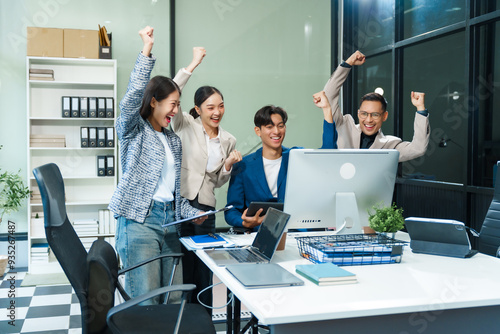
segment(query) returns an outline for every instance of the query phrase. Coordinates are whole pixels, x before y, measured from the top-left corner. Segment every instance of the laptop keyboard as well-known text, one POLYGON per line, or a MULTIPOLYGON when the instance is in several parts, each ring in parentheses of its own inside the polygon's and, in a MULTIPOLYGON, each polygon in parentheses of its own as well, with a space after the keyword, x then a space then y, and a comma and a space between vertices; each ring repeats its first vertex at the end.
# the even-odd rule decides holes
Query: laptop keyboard
POLYGON ((242 263, 251 262, 264 262, 264 260, 247 249, 236 249, 232 250, 227 250, 231 256, 237 260, 237 261, 242 263))

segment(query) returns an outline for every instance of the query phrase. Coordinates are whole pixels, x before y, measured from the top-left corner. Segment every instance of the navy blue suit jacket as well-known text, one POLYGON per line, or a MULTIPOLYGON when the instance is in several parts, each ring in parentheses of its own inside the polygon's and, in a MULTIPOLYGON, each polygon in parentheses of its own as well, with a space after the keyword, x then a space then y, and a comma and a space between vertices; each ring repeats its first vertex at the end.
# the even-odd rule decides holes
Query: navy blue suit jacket
POLYGON ((278 176, 278 198, 273 197, 268 185, 264 170, 262 154, 262 148, 247 156, 240 162, 234 165, 228 189, 227 204, 235 207, 225 212, 225 220, 230 225, 238 227, 242 227, 242 221, 241 216, 244 210, 249 206, 251 202, 266 202, 273 201, 284 202, 286 179, 290 149, 283 146, 281 165, 278 176))
MULTIPOLYGON (((230 179, 227 197, 227 205, 233 205, 233 208, 225 212, 225 219, 228 224, 237 227, 242 227, 242 222, 241 215, 251 202, 284 202, 289 156, 289 150, 302 147, 294 147, 290 148, 282 147, 282 159, 277 182, 278 194, 277 198, 273 197, 269 188, 265 174, 261 148, 254 153, 247 156, 241 161, 234 165, 230 179)), ((335 123, 328 123, 324 120, 323 129, 322 148, 327 149, 337 149, 337 132, 335 127, 335 123)), ((254 230, 258 230, 257 226, 254 230)))

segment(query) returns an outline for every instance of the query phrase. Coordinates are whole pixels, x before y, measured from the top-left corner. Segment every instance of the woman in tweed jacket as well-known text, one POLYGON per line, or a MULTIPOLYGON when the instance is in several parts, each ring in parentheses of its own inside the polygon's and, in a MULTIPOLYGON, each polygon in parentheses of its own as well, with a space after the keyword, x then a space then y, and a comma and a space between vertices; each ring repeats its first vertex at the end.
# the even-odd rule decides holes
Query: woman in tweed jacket
MULTIPOLYGON (((166 129, 171 119, 178 111, 180 89, 171 79, 161 76, 157 76, 149 80, 155 61, 151 51, 154 43, 153 28, 147 27, 139 32, 144 44, 143 49, 137 59, 129 81, 127 91, 120 103, 121 112, 115 124, 120 147, 122 175, 108 207, 118 218, 116 237, 116 247, 124 266, 128 267, 154 256, 167 253, 177 253, 181 251, 179 237, 179 225, 163 228, 162 224, 201 213, 198 209, 192 207, 180 193, 180 174, 182 154, 181 140, 171 131, 166 129)), ((126 276, 126 291, 133 297, 141 295, 151 290, 168 284, 172 269, 172 259, 163 258, 131 271, 126 276)), ((173 284, 182 283, 182 274, 178 271, 173 284)), ((154 303, 160 302, 158 298, 149 302, 154 303)), ((202 217, 196 223, 204 222, 202 217)), ((170 297, 175 299, 179 295, 170 297)))

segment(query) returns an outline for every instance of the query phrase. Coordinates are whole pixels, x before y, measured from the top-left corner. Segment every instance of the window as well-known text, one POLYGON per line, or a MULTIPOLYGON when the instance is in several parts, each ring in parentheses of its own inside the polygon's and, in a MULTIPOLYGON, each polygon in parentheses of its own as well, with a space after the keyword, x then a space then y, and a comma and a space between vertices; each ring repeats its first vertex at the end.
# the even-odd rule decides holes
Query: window
POLYGON ((499 91, 500 85, 500 60, 498 56, 498 50, 500 47, 500 22, 488 24, 480 27, 479 72, 476 88, 474 94, 479 106, 478 111, 479 126, 478 137, 478 155, 483 159, 479 159, 477 171, 478 177, 474 178, 475 185, 492 187, 493 183, 494 167, 500 159, 500 115, 498 111, 498 106, 500 106, 500 95, 499 91))
POLYGON ((418 35, 465 20, 465 0, 449 0, 445 1, 425 0, 405 0, 403 5, 404 39, 418 35))
POLYGON ((364 0, 362 1, 357 1, 358 21, 354 28, 357 41, 357 48, 365 52, 394 43, 394 0, 384 0, 378 1, 364 0))
POLYGON ((424 156, 403 164, 403 174, 407 177, 420 178, 458 183, 465 183, 466 158, 465 151, 467 144, 468 104, 466 97, 465 66, 465 32, 460 32, 410 46, 404 49, 403 64, 403 86, 399 94, 402 94, 403 108, 401 115, 403 123, 403 140, 411 141, 413 134, 413 126, 416 108, 411 103, 411 91, 425 92, 425 105, 428 110, 431 124, 431 137, 428 149, 424 156))

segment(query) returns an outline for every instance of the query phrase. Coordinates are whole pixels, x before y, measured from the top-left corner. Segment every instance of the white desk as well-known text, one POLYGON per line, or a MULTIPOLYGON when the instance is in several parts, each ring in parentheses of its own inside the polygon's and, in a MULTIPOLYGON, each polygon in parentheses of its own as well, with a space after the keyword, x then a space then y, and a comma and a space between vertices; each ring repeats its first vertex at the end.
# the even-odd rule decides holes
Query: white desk
MULTIPOLYGON (((344 267, 357 275, 359 283, 346 285, 318 286, 304 278, 305 286, 261 289, 246 289, 223 267, 216 266, 203 250, 195 251, 199 257, 262 323, 268 325, 273 333, 396 333, 400 334, 423 333, 500 333, 500 259, 480 254, 468 259, 463 259, 429 255, 413 254, 407 245, 403 254, 402 262, 398 264, 352 266, 344 267)), ((277 252, 273 260, 295 274, 295 264, 311 263, 299 256, 295 239, 289 234, 285 250, 277 252)), ((243 237, 248 244, 248 236, 234 236, 232 240, 239 241, 237 237, 243 237)), ((405 234, 396 236, 401 239, 405 234)))

